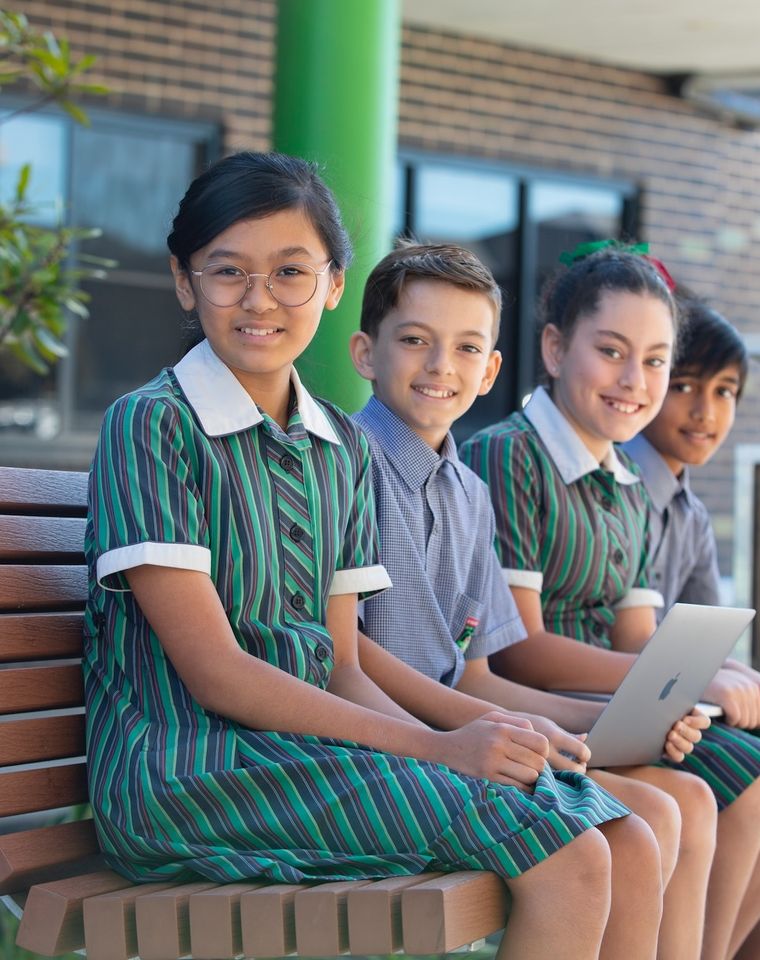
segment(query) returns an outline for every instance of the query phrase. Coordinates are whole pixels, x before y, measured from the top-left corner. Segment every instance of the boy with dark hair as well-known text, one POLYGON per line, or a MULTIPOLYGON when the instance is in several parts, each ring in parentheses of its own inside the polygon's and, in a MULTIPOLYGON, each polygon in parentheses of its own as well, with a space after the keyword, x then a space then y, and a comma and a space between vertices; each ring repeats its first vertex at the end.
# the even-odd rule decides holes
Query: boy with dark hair
POLYGON ((657 417, 636 437, 623 447, 638 464, 651 502, 650 518, 651 558, 654 585, 664 596, 664 606, 657 611, 659 620, 676 601, 716 605, 720 602, 716 543, 707 509, 690 489, 688 468, 704 464, 717 452, 733 426, 737 401, 741 395, 748 372, 748 353, 740 335, 730 323, 702 300, 690 295, 680 295, 678 301, 682 317, 682 327, 666 399, 657 417))

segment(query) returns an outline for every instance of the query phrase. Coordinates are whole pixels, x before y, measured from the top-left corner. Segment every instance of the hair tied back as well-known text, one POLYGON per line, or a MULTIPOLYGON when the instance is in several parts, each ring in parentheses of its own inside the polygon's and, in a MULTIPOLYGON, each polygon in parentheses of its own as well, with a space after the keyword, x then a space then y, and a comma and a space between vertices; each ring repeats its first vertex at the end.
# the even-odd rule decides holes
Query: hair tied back
POLYGON ((637 255, 648 261, 655 269, 671 293, 675 291, 676 285, 674 280, 662 261, 649 254, 650 243, 625 244, 612 238, 598 241, 582 242, 570 251, 563 252, 559 257, 559 261, 566 266, 570 267, 577 262, 586 258, 593 254, 606 249, 637 255))

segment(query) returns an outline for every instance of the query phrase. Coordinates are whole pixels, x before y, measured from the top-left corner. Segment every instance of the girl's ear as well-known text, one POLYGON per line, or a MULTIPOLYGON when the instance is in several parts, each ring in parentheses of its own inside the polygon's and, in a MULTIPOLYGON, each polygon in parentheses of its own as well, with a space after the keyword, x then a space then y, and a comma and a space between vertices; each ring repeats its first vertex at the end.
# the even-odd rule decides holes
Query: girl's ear
POLYGON ((502 365, 502 356, 499 350, 493 350, 490 354, 487 363, 486 368, 478 393, 479 396, 485 395, 490 391, 502 365))
POLYGON ((170 266, 174 279, 176 295, 182 308, 187 312, 193 310, 196 305, 196 300, 194 291, 188 275, 186 271, 180 264, 176 256, 170 255, 170 266))
POLYGON ((343 294, 345 286, 345 272, 342 270, 336 273, 330 272, 330 285, 325 303, 325 308, 329 310, 335 309, 338 305, 343 294))
POLYGON ((541 333, 541 352, 543 364, 550 378, 555 379, 559 376, 564 352, 564 338, 562 332, 553 324, 547 323, 541 333))
POLYGON ((370 381, 375 381, 373 351, 374 344, 372 338, 367 334, 361 331, 357 331, 351 335, 349 343, 349 348, 353 364, 361 377, 370 381))

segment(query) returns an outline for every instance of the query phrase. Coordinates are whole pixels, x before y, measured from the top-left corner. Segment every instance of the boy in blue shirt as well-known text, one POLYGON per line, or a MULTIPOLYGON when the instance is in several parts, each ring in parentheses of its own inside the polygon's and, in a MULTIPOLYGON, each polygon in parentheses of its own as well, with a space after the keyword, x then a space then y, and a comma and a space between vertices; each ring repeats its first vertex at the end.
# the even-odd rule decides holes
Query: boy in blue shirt
MULTIPOLYGON (((640 434, 624 445, 626 452, 638 463, 651 504, 649 521, 652 585, 662 593, 665 606, 657 611, 659 620, 676 601, 717 605, 720 601, 717 547, 708 511, 690 487, 689 469, 703 465, 717 452, 733 426, 737 401, 741 397, 748 371, 748 351, 738 332, 726 319, 700 299, 684 292, 678 299, 683 323, 666 399, 658 415, 640 434)), ((738 660, 729 659, 724 666, 743 675, 743 685, 726 704, 726 719, 738 726, 748 728, 760 725, 760 674, 738 660)))
MULTIPOLYGON (((351 352, 356 370, 373 384, 373 396, 356 418, 370 439, 382 559, 395 587, 363 603, 363 629, 370 638, 360 637, 361 666, 368 675, 383 678, 384 689, 407 710, 434 725, 448 728, 481 713, 490 705, 525 716, 550 741, 549 761, 557 769, 581 773, 590 754, 582 741, 599 712, 600 705, 531 689, 494 675, 489 669, 488 655, 526 636, 493 546, 494 520, 488 492, 483 482, 458 459, 450 426, 490 389, 502 363, 496 343, 501 303, 500 291, 489 271, 470 251, 452 245, 405 245, 386 256, 370 275, 365 290, 360 330, 351 337, 351 352)), ((672 846, 672 800, 658 787, 603 770, 592 775, 653 825, 660 841, 665 884, 671 878, 660 936, 661 955, 671 955, 668 945, 699 940, 712 849, 702 846, 715 806, 703 791, 691 791, 692 776, 662 769, 683 816, 682 857, 672 846)), ((689 750, 700 732, 687 726, 671 731, 666 749, 676 760, 689 750)))

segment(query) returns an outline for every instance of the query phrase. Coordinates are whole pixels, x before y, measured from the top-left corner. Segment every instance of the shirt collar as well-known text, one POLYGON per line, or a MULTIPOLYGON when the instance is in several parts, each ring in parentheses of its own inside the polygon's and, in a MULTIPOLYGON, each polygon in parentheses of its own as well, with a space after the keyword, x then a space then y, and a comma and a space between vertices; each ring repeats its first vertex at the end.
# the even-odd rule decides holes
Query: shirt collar
POLYGON ((593 456, 543 387, 537 387, 523 412, 538 434, 552 459, 566 485, 570 485, 584 476, 597 470, 601 467, 610 472, 618 483, 630 485, 639 481, 638 477, 624 466, 612 445, 600 465, 593 456))
POLYGON ((467 492, 463 474, 464 467, 458 456, 452 433, 447 433, 439 454, 410 428, 404 421, 373 395, 361 411, 360 420, 381 442, 383 451, 398 473, 411 489, 419 489, 444 462, 450 463, 463 489, 467 492))
MULTIPOLYGON (((240 432, 263 422, 264 417, 248 393, 229 368, 214 352, 207 339, 203 341, 186 354, 173 368, 175 377, 198 418, 205 433, 211 437, 224 436, 240 432)), ((322 407, 310 396, 302 384, 294 367, 290 373, 301 420, 306 430, 328 442, 341 444, 322 407)))
POLYGON ((652 503, 658 512, 662 513, 680 492, 689 500, 692 496, 688 472, 685 466, 680 477, 676 477, 663 458, 655 448, 643 435, 639 434, 622 447, 639 465, 644 483, 652 503))

